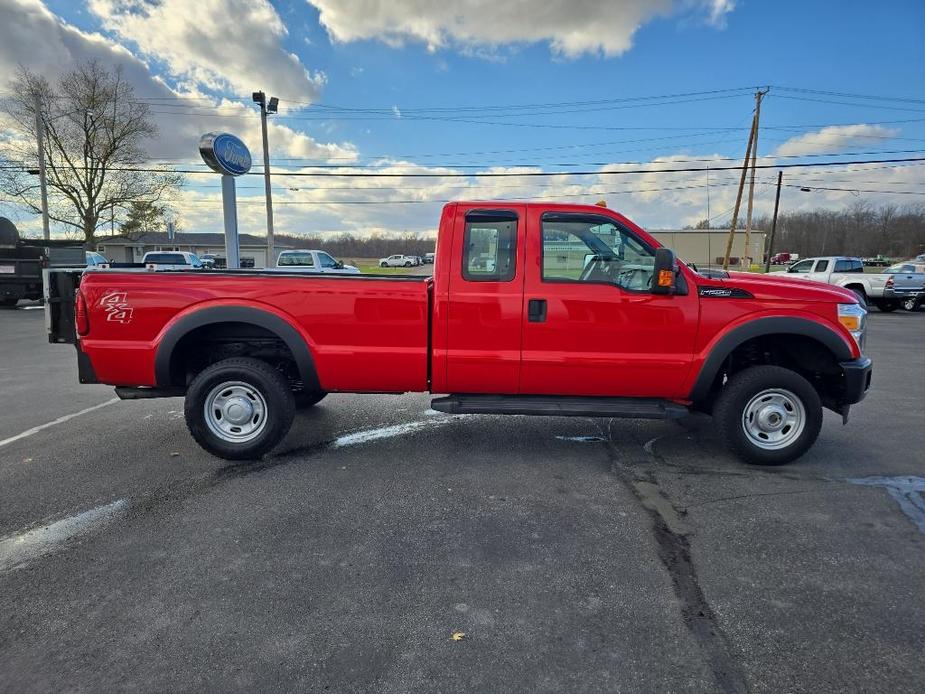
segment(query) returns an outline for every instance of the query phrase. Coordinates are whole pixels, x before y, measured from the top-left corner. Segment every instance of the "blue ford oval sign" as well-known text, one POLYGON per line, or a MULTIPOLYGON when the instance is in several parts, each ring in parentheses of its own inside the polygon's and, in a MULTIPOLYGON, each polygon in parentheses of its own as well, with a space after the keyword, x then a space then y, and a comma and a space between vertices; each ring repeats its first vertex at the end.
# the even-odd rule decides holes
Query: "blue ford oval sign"
POLYGON ((199 144, 200 153, 207 166, 220 173, 235 176, 243 175, 250 170, 252 162, 250 153, 246 145, 237 137, 228 133, 207 133, 201 137, 199 144))

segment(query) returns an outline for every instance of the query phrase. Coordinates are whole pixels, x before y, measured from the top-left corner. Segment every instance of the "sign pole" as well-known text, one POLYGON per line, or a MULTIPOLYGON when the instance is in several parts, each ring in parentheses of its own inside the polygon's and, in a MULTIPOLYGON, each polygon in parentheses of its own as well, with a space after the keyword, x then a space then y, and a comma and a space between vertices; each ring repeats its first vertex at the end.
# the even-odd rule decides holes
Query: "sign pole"
POLYGON ((221 174, 221 181, 226 253, 226 268, 231 269, 240 269, 240 262, 238 227, 236 209, 236 200, 235 177, 246 174, 251 168, 251 155, 245 144, 238 138, 228 133, 207 133, 200 138, 199 147, 202 158, 209 167, 221 174))
POLYGON ((226 261, 228 269, 236 269, 240 267, 238 230, 236 208, 236 198, 235 177, 224 173, 221 177, 222 181, 222 193, 225 239, 226 261))

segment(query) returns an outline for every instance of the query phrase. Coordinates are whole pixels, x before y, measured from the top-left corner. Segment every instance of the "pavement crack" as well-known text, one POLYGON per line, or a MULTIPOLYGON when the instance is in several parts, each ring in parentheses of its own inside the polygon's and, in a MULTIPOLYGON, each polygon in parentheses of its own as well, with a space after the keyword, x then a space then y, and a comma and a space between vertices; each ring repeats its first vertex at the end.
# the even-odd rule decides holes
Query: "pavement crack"
MULTIPOLYGON (((679 603, 683 621, 702 651, 715 679, 718 691, 734 694, 749 691, 747 681, 730 644, 704 594, 692 559, 689 539, 690 529, 687 523, 685 510, 679 510, 659 486, 648 460, 630 460, 625 450, 614 444, 613 437, 608 437, 605 443, 610 465, 610 471, 634 496, 649 516, 660 559, 671 579, 675 595, 679 603)), ((634 443, 631 450, 638 455, 642 448, 634 443)))

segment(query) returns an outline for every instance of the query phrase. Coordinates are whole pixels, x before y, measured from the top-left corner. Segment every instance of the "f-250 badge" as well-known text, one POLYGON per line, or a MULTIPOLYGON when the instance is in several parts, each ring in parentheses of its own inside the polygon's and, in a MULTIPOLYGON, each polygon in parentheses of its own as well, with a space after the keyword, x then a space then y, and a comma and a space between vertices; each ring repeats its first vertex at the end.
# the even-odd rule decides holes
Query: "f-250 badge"
POLYGON ((127 303, 127 296, 125 292, 113 292, 104 296, 100 301, 100 306, 107 312, 107 321, 118 322, 126 324, 131 321, 133 314, 133 308, 127 303))

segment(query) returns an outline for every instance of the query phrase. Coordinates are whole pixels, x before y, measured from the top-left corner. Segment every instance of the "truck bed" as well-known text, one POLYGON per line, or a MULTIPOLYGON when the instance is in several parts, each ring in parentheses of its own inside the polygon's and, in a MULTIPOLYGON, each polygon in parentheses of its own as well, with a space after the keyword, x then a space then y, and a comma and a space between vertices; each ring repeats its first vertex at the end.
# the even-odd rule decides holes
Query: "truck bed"
POLYGON ((88 335, 81 337, 80 347, 100 381, 115 384, 157 386, 155 356, 163 337, 177 321, 204 309, 227 307, 251 307, 277 315, 292 325, 309 347, 320 384, 325 391, 378 392, 422 391, 427 390, 431 279, 425 276, 391 277, 364 275, 335 275, 247 271, 205 272, 201 271, 133 272, 102 270, 83 273, 79 288, 86 302, 90 326, 88 335))

